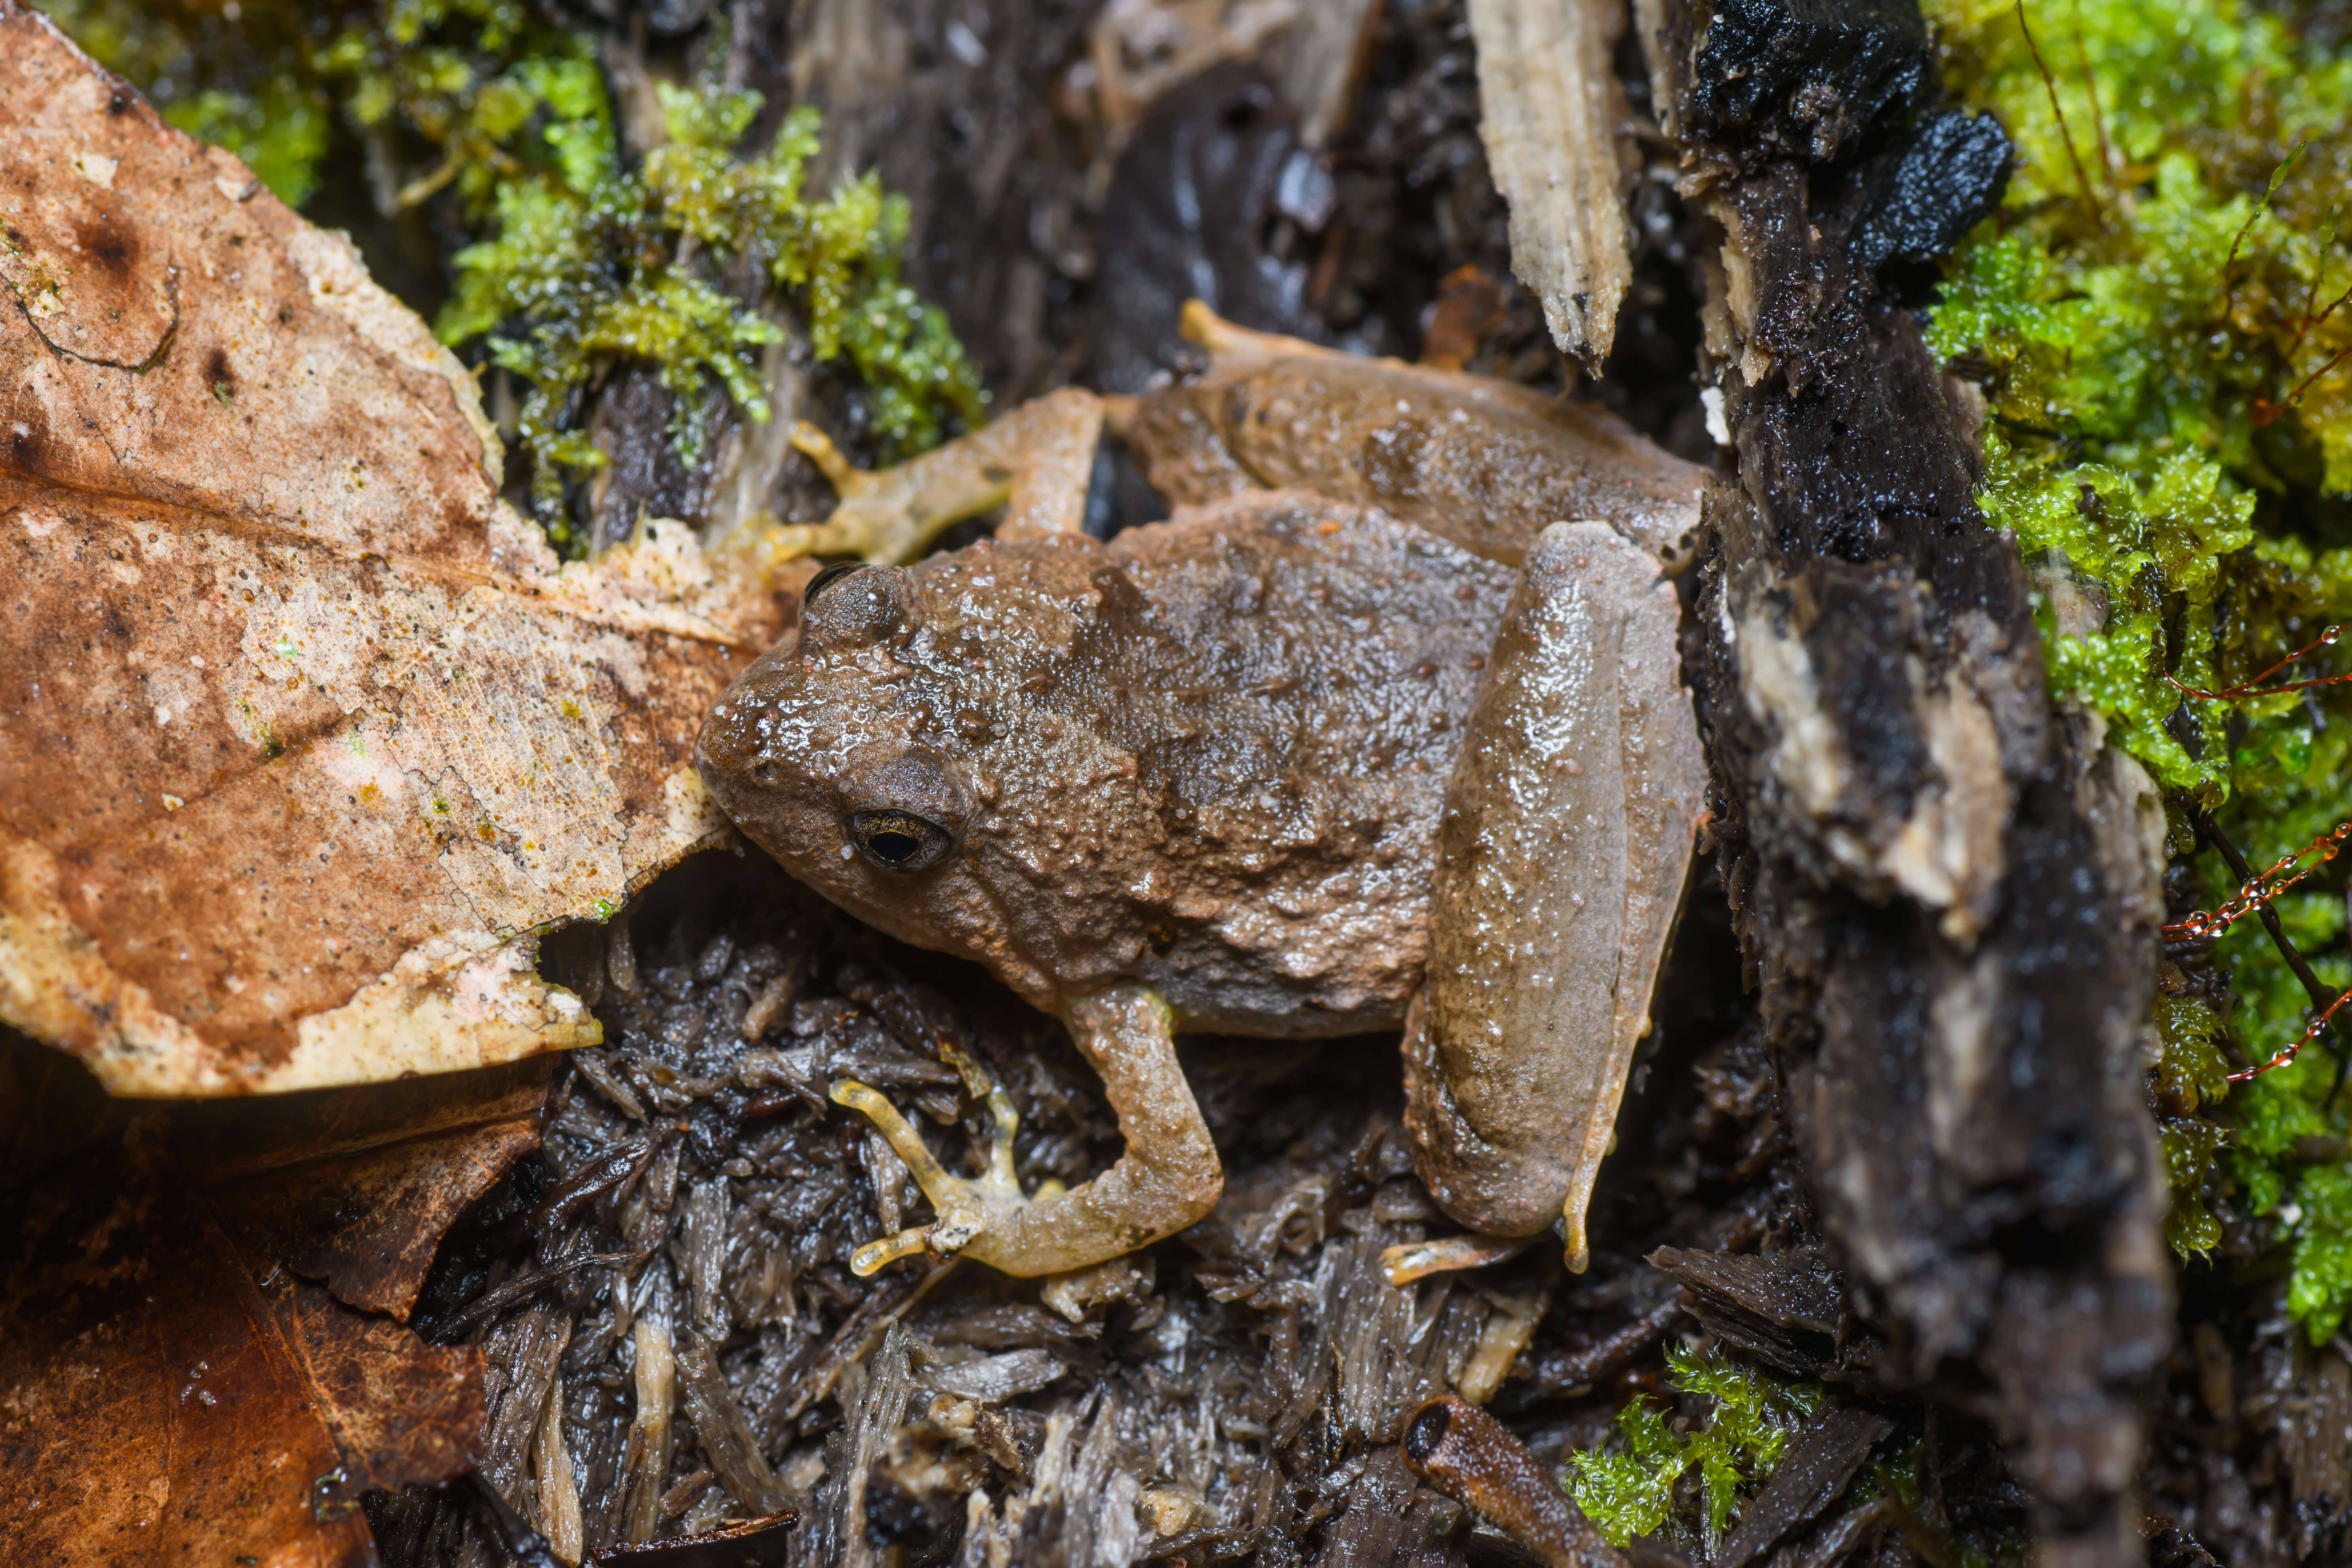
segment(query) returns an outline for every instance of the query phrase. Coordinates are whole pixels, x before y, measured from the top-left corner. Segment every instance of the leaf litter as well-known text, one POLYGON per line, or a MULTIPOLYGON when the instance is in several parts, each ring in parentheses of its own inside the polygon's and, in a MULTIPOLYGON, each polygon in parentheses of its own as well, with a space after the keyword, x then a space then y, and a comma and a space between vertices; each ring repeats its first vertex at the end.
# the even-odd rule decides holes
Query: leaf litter
POLYGON ((0 315, 0 541, 10 560, 0 660, 0 1017, 79 1055, 113 1093, 184 1097, 277 1091, 485 1065, 596 1039, 595 1021, 532 967, 541 932, 607 916, 657 872, 728 831, 690 765, 703 709, 784 624, 783 602, 741 551, 709 552, 685 528, 656 521, 591 565, 563 565, 499 497, 501 454, 468 374, 367 275, 349 243, 297 218, 230 155, 176 132, 36 15, 0 0, 1 271, 16 307, 0 315))
MULTIPOLYGON (((1732 994, 1727 931, 1685 931, 1680 984, 1629 1106, 1589 1278, 1564 1282, 1539 1258, 1392 1289, 1375 1260, 1439 1220, 1395 1139, 1394 1043, 1188 1042, 1187 1063, 1228 1163, 1228 1197, 1212 1221, 1141 1256, 1041 1289, 956 1264, 906 1263, 872 1283, 848 1275, 846 1252, 919 1202, 889 1152, 823 1102, 835 1072, 893 1088, 942 1128, 987 1129, 938 1051, 942 1037, 990 1063, 1024 1116, 1023 1173, 1074 1179, 1116 1152, 1111 1120, 1066 1041, 955 965, 887 944, 801 895, 770 867, 705 854, 602 930, 597 926, 712 822, 675 768, 708 693, 780 623, 772 598, 682 531, 659 526, 587 569, 557 569, 497 498, 497 458, 469 386, 332 242, 266 202, 231 159, 168 139, 127 93, 105 106, 168 153, 91 135, 98 77, 49 53, 4 64, 48 95, 10 94, 50 179, 0 190, 13 224, 5 272, 26 312, 1 396, 42 416, 42 440, 92 409, 131 410, 115 440, 15 449, 0 515, 80 530, 46 558, 86 616, 40 646, 86 658, 131 644, 82 705, 137 742, 106 762, 166 800, 114 793, 26 831, 4 777, 11 875, 0 890, 0 977, 26 995, 23 953, 82 963, 94 1004, 52 1036, 185 1094, 397 1071, 387 1040, 422 1039, 435 1067, 575 1042, 541 1143, 447 1229, 428 1278, 394 1238, 347 1238, 349 1251, 261 1273, 290 1290, 362 1295, 443 1351, 479 1357, 467 1445, 481 1479, 568 1561, 646 1542, 628 1560, 683 1565, 688 1549, 650 1544, 793 1508, 793 1528, 760 1531, 760 1562, 1523 1563, 1522 1551, 1410 1471, 1396 1445, 1414 1410, 1451 1388, 1485 1397, 1552 1476, 1567 1453, 1603 1447, 1612 1413, 1660 1386, 1657 1350, 1686 1329, 1666 1241, 1755 1267, 1706 1281, 1755 1354, 1791 1375, 1833 1377, 1849 1339, 1836 1276, 1823 1273, 1761 1040, 1701 999, 1732 994), (227 376, 183 356, 247 262, 224 218, 179 236, 119 316, 83 312, 84 260, 131 254, 68 223, 14 224, 20 212, 115 212, 60 172, 180 181, 151 216, 213 190, 253 220, 251 273, 292 317, 244 322, 259 338, 314 332, 240 375, 246 335, 226 336, 227 376), (235 674, 204 689, 252 703, 178 752, 180 709, 134 614, 147 602, 236 625, 235 674), (324 940, 355 878, 327 892, 288 873, 257 893, 163 879, 251 845, 307 870, 319 847, 384 882, 372 950, 346 960, 324 940), (607 749, 553 780, 496 763, 569 733, 546 720, 551 669, 557 700, 580 706, 607 749), (212 954, 155 952, 170 897, 228 941, 212 954), (396 773, 430 849, 364 828, 396 773), (137 384, 97 374, 142 346, 135 305, 163 327, 137 384), (145 602, 104 584, 122 564, 173 590, 145 602), (341 626, 344 657, 306 665, 312 623, 341 626), (230 423, 204 454, 173 447, 212 409, 230 423), (212 768, 194 793, 152 782, 192 756, 212 768), (177 851, 154 837, 202 819, 211 837, 177 851), (115 717, 169 706, 149 733, 115 717)), ((393 1564, 501 1562, 481 1514, 418 1467, 364 1471, 376 1551, 393 1564)), ((1927 1483, 1910 1522, 1975 1543, 2014 1519, 1993 1484, 1953 1485, 1988 1446, 1906 1414, 1895 1455, 1927 1483)), ((1884 1500, 1804 1531, 1836 1490, 1780 1516, 1790 1568, 1912 1555, 1884 1500)), ((351 1540, 341 1501, 268 1516, 282 1542, 351 1540)), ((286 1252, 325 1246, 347 1204, 289 1215, 286 1252)), ((1670 1529, 1631 1548, 1654 1568, 1705 1545, 1670 1529)), ((68 776, 79 737, 56 723, 48 767, 68 776)), ((394 1163, 345 1193, 399 1191, 394 1163)), ((42 25, 0 8, 12 47, 42 25)), ((1678 1431, 1712 1418, 1685 1399, 1678 1431)))

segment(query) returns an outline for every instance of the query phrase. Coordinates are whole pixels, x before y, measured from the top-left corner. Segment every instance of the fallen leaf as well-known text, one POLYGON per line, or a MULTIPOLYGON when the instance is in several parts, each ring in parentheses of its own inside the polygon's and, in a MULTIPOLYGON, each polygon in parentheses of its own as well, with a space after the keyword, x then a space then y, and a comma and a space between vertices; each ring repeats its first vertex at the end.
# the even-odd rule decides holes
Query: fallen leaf
POLYGON ((10 1200, 10 1266, 0 1287, 0 1533, 9 1563, 247 1562, 359 1568, 375 1558, 356 1500, 362 1489, 444 1479, 468 1461, 483 1427, 482 1359, 471 1347, 431 1348, 393 1321, 356 1314, 272 1263, 239 1252, 168 1149, 160 1119, 147 1116, 10 1200))
POLYGON ((537 935, 568 921, 606 919, 658 871, 729 831, 691 765, 703 710, 782 628, 786 600, 758 574, 755 551, 706 552, 688 529, 657 521, 593 564, 562 565, 499 494, 502 455, 468 374, 367 274, 347 240, 303 223, 230 155, 186 138, 16 0, 0 0, 0 1018, 79 1056, 114 1094, 206 1097, 367 1082, 509 1060, 602 1037, 580 1000, 536 974, 537 935))
POLYGON ((552 1076, 543 1057, 492 1069, 354 1089, 320 1091, 192 1107, 173 1118, 173 1150, 243 1252, 280 1261, 292 1274, 319 1282, 344 1304, 407 1322, 445 1232, 523 1155, 536 1147, 552 1076))

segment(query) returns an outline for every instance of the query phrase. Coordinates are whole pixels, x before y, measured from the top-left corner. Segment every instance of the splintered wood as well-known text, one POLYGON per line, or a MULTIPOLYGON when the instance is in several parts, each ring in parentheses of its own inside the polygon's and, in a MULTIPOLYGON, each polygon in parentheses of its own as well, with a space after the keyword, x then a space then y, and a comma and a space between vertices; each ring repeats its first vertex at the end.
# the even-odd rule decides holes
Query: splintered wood
POLYGON ((0 268, 16 307, 0 315, 0 542, 8 563, 0 658, 0 1017, 81 1057, 114 1093, 194 1097, 369 1081, 493 1063, 600 1037, 581 1003, 534 973, 537 933, 566 921, 604 919, 654 874, 727 831, 690 763, 705 706, 782 628, 781 603, 733 552, 709 557, 684 528, 655 522, 592 565, 563 565, 499 496, 502 456, 469 376, 413 315, 372 281, 348 242, 297 218, 235 158, 179 133, 37 16, 0 0, 0 268))
POLYGON ((1495 183, 1508 202, 1513 271, 1538 300, 1559 349, 1593 366, 1608 354, 1631 273, 1630 238, 1622 195, 1629 174, 1619 142, 1632 112, 1611 61, 1624 24, 1622 8, 1599 0, 1468 0, 1467 10, 1477 49, 1483 137, 1495 183))

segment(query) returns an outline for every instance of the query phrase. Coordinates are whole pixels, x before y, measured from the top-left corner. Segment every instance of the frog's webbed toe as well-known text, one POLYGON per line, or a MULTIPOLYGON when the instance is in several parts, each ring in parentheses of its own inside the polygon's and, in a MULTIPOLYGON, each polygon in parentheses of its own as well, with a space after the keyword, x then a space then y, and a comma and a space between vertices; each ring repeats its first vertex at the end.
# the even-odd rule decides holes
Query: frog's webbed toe
POLYGON ((921 1253, 970 1256, 1018 1278, 1063 1273, 1106 1261, 1181 1230, 1206 1215, 1222 1191, 1222 1173, 1213 1143, 1174 1054, 1171 1017, 1165 1003, 1143 987, 1122 986, 1069 1004, 1064 1016, 1081 1050, 1097 1068, 1129 1147, 1110 1169, 1069 1190, 1050 1180, 1024 1197, 1015 1171, 1013 1142, 1019 1121, 1008 1095, 968 1056, 943 1043, 941 1054, 962 1072, 973 1094, 987 1098, 996 1127, 988 1170, 978 1177, 959 1177, 941 1167, 916 1131, 884 1096, 852 1079, 835 1083, 831 1098, 866 1115, 906 1163, 938 1212, 933 1223, 867 1243, 852 1256, 853 1271, 867 1276, 891 1260, 921 1253))
MULTIPOLYGON (((869 1276, 890 1261, 927 1251, 943 1257, 959 1254, 991 1228, 992 1220, 1001 1231, 1006 1217, 1033 1201, 1022 1193, 1014 1165, 1014 1143, 1020 1120, 1007 1093, 974 1059, 950 1043, 940 1041, 940 1056, 961 1072, 972 1096, 987 1100, 995 1125, 988 1166, 978 1177, 959 1177, 940 1165, 917 1131, 882 1093, 854 1079, 838 1080, 830 1087, 831 1099, 866 1116, 904 1162, 937 1213, 933 1223, 866 1242, 854 1252, 850 1267, 858 1277, 869 1276)), ((1037 1198, 1049 1198, 1063 1190, 1060 1183, 1050 1180, 1039 1187, 1037 1198)))
POLYGON ((814 461, 836 489, 840 502, 824 524, 777 524, 768 549, 779 558, 810 555, 856 556, 877 565, 912 563, 950 525, 1004 505, 1007 514, 996 531, 1003 538, 1081 532, 1086 495, 1103 415, 1102 401, 1090 392, 1066 388, 1023 405, 989 425, 891 468, 858 470, 823 432, 803 421, 793 428, 792 445, 814 461))

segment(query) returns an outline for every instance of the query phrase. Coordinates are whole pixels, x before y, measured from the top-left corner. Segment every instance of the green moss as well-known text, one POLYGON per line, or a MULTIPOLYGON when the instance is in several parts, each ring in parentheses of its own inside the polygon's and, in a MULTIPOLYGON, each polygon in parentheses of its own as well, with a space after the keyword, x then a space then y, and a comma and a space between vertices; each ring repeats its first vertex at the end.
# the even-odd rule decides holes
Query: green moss
POLYGON ((2220 1044, 2226 1036, 2226 1024, 2205 1001, 2194 995, 2159 993, 2154 1002, 2153 1014, 2161 1052, 2152 1076, 2159 1102, 2165 1109, 2185 1114, 2195 1111, 2202 1103, 2222 1100, 2229 1091, 2229 1064, 2220 1044))
POLYGON ((239 153, 281 197, 298 205, 316 189, 336 114, 369 144, 377 200, 398 209, 454 190, 457 220, 478 237, 454 255, 455 288, 436 328, 452 345, 484 340, 488 355, 527 384, 520 432, 531 455, 535 509, 560 547, 573 545, 561 505, 565 473, 599 468, 604 459, 575 422, 577 398, 593 375, 616 359, 649 361, 677 396, 672 439, 688 462, 698 458, 721 398, 759 422, 770 416, 752 354, 784 335, 776 321, 712 286, 709 260, 751 251, 798 304, 816 359, 848 361, 866 383, 871 431, 886 461, 935 444, 947 420, 978 423, 985 407, 978 376, 945 320, 900 279, 908 209, 868 174, 814 202, 802 189, 816 145, 814 111, 796 110, 768 147, 746 158, 737 149, 761 108, 757 94, 656 85, 668 137, 634 170, 622 167, 592 35, 552 25, 521 0, 370 0, 339 12, 268 0, 222 9, 172 0, 58 0, 55 17, 94 58, 143 87, 174 123, 239 153))
POLYGON ((455 180, 475 206, 486 201, 495 182, 533 158, 525 126, 541 106, 529 83, 528 61, 593 58, 591 38, 544 21, 519 0, 379 0, 337 11, 278 0, 244 0, 229 8, 178 0, 54 0, 48 13, 92 58, 142 87, 171 123, 234 152, 281 198, 298 207, 314 193, 337 113, 356 132, 376 137, 388 174, 414 154, 421 165, 397 175, 396 203, 413 205, 455 180))
MULTIPOLYGON (((2352 814, 2352 692, 2342 687, 2224 701, 2185 697, 2178 686, 2220 691, 2247 680, 2352 613, 2352 552, 2319 548, 2309 531, 2352 491, 2352 268, 2335 208, 2352 184, 2352 60, 2305 44, 2273 15, 2236 0, 2074 0, 2018 8, 2013 0, 1929 0, 1955 94, 1997 114, 2019 143, 2020 163, 2004 207, 1952 259, 1930 344, 1984 387, 1991 417, 1982 503, 1988 518, 2105 605, 2103 626, 2060 638, 2055 605, 2043 610, 2053 698, 2094 711, 2168 790, 2172 854, 2192 853, 2189 814, 2210 809, 2259 868, 2352 814)), ((2327 1185, 2290 1158, 2319 1133, 2343 1143, 2346 1106, 2327 1103, 2336 1067, 2320 1051, 2222 1100, 2226 1048, 2260 1063, 2301 1030, 2307 999, 2251 918, 2231 930, 2219 952, 2241 1004, 2227 1024, 2185 995, 2156 999, 2160 1055, 2150 1074, 2174 1200, 2169 1235, 2185 1256, 2212 1247, 2221 1230, 2206 1202, 2220 1184, 2275 1221, 2294 1258, 2294 1310, 2317 1333, 2352 1298, 2328 1237, 2352 1234, 2352 1209, 2327 1185)), ((2344 984, 2338 899, 2295 895, 2281 903, 2325 978, 2344 984)), ((2210 909, 2235 889, 2215 856, 2198 860, 2210 909)))
POLYGON ((2352 1305, 2352 1171, 2340 1163, 2315 1166, 2305 1171, 2296 1184, 2292 1218, 2294 1270, 2287 1297, 2290 1313, 2305 1324, 2313 1343, 2323 1343, 2336 1332, 2352 1305))
POLYGON ((1710 1542, 1719 1538, 1735 1515, 1742 1492, 1769 1477, 1783 1458, 1790 1436, 1818 1410, 1826 1393, 1817 1384, 1789 1382, 1728 1359, 1719 1350, 1669 1349, 1669 1384, 1683 1394, 1706 1396, 1712 1404, 1704 1425, 1679 1434, 1662 1414, 1638 1399, 1616 1416, 1622 1448, 1572 1452, 1563 1485, 1578 1507, 1619 1547, 1637 1534, 1655 1534, 1675 1518, 1677 1481, 1695 1467, 1700 1475, 1697 1524, 1710 1542))
POLYGON ((458 285, 436 330, 451 345, 487 336, 492 360, 528 382, 520 430, 535 458, 533 499, 551 534, 565 542, 561 503, 564 470, 600 467, 604 458, 572 424, 577 396, 600 366, 621 357, 651 362, 677 399, 673 437, 687 461, 698 458, 709 418, 721 393, 755 422, 771 417, 751 352, 782 336, 777 325, 710 285, 697 258, 751 250, 803 306, 811 347, 821 361, 847 357, 868 386, 874 432, 887 459, 934 444, 948 416, 977 424, 984 407, 977 374, 940 314, 899 281, 908 213, 870 177, 848 183, 824 202, 804 199, 804 168, 817 149, 815 111, 793 110, 763 152, 740 158, 734 150, 761 106, 756 93, 659 88, 669 140, 630 172, 615 157, 610 113, 593 69, 583 65, 533 85, 562 114, 545 132, 558 154, 554 168, 497 186, 495 237, 457 254, 458 285))

